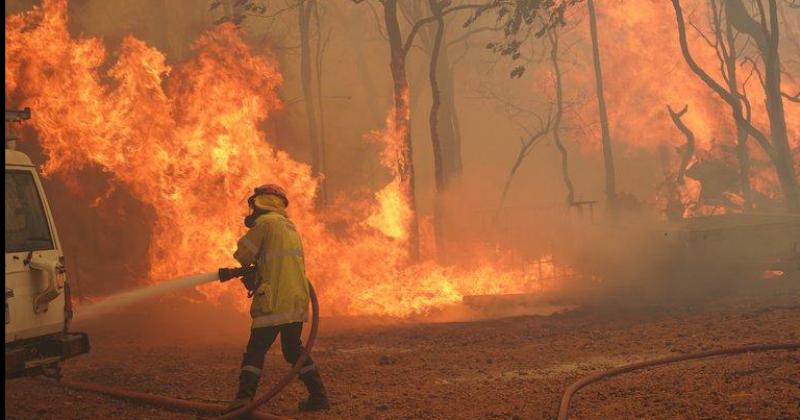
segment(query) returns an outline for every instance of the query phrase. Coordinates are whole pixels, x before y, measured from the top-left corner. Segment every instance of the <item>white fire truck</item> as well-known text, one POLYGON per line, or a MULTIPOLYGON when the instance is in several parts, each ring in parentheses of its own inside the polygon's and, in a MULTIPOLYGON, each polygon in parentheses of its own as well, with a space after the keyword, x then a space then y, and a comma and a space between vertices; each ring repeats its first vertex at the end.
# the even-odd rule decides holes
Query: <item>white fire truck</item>
POLYGON ((42 374, 58 374, 60 361, 90 351, 87 334, 67 332, 72 314, 70 296, 70 286, 67 280, 63 254, 50 209, 35 167, 27 155, 14 149, 16 141, 14 126, 30 117, 30 108, 20 111, 6 111, 5 157, 5 378, 42 374))

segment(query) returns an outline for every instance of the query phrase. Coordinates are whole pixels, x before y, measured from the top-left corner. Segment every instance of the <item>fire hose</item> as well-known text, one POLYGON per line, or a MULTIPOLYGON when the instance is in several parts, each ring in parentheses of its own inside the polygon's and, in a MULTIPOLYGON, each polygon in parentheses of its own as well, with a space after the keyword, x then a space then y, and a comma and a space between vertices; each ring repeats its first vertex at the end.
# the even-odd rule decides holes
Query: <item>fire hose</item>
POLYGON ((705 358, 722 355, 734 355, 744 353, 768 351, 781 350, 800 350, 800 343, 783 343, 779 344, 767 344, 730 348, 718 349, 695 353, 666 357, 644 361, 626 365, 587 376, 571 384, 565 391, 562 397, 558 416, 558 420, 567 420, 569 415, 569 411, 571 399, 578 390, 592 383, 621 374, 630 372, 636 370, 690 360, 705 358))
MULTIPOLYGON (((268 420, 284 419, 285 417, 253 412, 255 409, 264 404, 276 396, 293 380, 297 377, 312 349, 316 340, 319 324, 319 304, 314 288, 309 280, 309 293, 312 309, 312 319, 310 332, 304 351, 290 370, 274 385, 266 392, 260 395, 248 404, 228 413, 223 412, 227 409, 224 405, 206 402, 192 401, 95 384, 72 380, 60 379, 59 383, 64 386, 79 390, 94 392, 123 399, 137 401, 165 408, 181 411, 189 411, 203 415, 218 416, 215 420, 238 418, 249 414, 250 418, 268 420)), ((234 271, 233 276, 241 275, 234 271)))
POLYGON ((316 339, 319 325, 319 304, 316 294, 310 281, 308 281, 309 291, 312 308, 312 321, 311 328, 305 349, 290 371, 285 375, 270 390, 259 396, 245 406, 231 412, 219 416, 216 420, 229 419, 234 419, 251 412, 256 408, 264 404, 281 392, 281 390, 297 377, 312 349, 316 339))
MULTIPOLYGON (((204 415, 217 415, 216 420, 233 419, 249 414, 250 418, 259 419, 282 419, 283 417, 254 412, 255 409, 269 401, 282 391, 290 382, 296 378, 312 349, 316 340, 319 324, 319 304, 313 285, 309 282, 309 292, 312 309, 312 323, 305 350, 289 372, 282 377, 271 389, 256 398, 248 404, 228 413, 224 413, 226 406, 207 402, 191 401, 71 380, 59 380, 62 385, 75 389, 94 392, 119 398, 138 401, 157 406, 182 411, 190 411, 204 415)), ((718 349, 695 353, 653 359, 626 365, 587 376, 571 384, 563 393, 557 420, 568 420, 571 398, 582 388, 595 382, 632 371, 684 361, 726 355, 779 350, 800 350, 800 343, 783 343, 779 344, 767 344, 730 348, 718 349)), ((220 269, 221 281, 224 274, 228 278, 243 275, 242 269, 220 269)))
MULTIPOLYGON (((65 379, 61 379, 59 383, 64 386, 73 389, 92 392, 122 399, 136 401, 172 410, 192 412, 201 415, 217 415, 225 409, 224 405, 207 402, 193 401, 140 392, 97 384, 65 379)), ((286 419, 283 417, 260 413, 252 413, 250 419, 271 420, 286 419)))

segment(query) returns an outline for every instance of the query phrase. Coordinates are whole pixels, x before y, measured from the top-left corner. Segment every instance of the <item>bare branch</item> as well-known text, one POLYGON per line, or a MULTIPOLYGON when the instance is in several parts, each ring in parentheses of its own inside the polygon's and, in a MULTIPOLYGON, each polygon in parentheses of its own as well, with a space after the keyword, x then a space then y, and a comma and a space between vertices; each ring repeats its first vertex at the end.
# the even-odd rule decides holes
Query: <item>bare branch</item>
POLYGON ((682 8, 680 4, 680 0, 671 0, 675 11, 679 35, 679 41, 681 50, 685 60, 693 72, 707 85, 724 100, 730 104, 735 103, 735 98, 723 87, 718 83, 706 72, 699 65, 694 59, 690 52, 686 35, 686 31, 682 8))
POLYGON ((718 48, 718 43, 717 41, 713 41, 697 26, 690 20, 689 22, 688 22, 691 27, 694 28, 698 35, 705 41, 707 45, 713 49, 717 50, 718 48))
POLYGON ((685 173, 691 159, 694 154, 695 146, 695 137, 692 131, 685 124, 682 120, 682 117, 688 112, 688 105, 685 105, 681 111, 675 112, 669 104, 667 107, 668 111, 673 122, 679 130, 683 133, 686 138, 686 148, 683 153, 679 170, 676 181, 682 186, 685 182, 685 173))
MULTIPOLYGON (((437 20, 437 16, 429 16, 416 22, 409 33, 404 44, 403 49, 404 54, 407 54, 412 47, 415 36, 422 27, 427 24, 437 20)), ((444 16, 456 11, 465 10, 472 10, 486 8, 488 4, 466 4, 451 7, 443 10, 440 15, 444 16)))
POLYGON ((782 92, 781 93, 782 97, 783 97, 791 102, 800 103, 800 92, 799 92, 793 96, 790 96, 789 94, 782 92))
POLYGON ((540 126, 536 132, 529 133, 529 138, 525 140, 520 139, 521 142, 520 149, 510 170, 502 191, 497 214, 498 217, 514 177, 525 158, 529 155, 532 150, 544 137, 550 130, 551 125, 553 121, 551 108, 545 123, 539 115, 535 116, 539 120, 540 126))
POLYGON ((742 59, 743 64, 744 63, 748 63, 752 65, 752 70, 758 77, 760 83, 762 87, 765 87, 765 81, 759 68, 755 60, 749 57, 746 57, 742 59))
MULTIPOLYGON (((683 57, 691 69, 703 82, 732 107, 736 107, 738 103, 742 99, 741 95, 736 95, 729 92, 712 78, 709 74, 704 71, 694 59, 691 54, 686 36, 686 30, 684 21, 682 8, 680 4, 680 0, 672 0, 673 7, 675 11, 678 29, 680 46, 683 57)), ((774 149, 767 137, 750 123, 746 122, 746 127, 749 134, 756 139, 765 151, 772 157, 774 157, 774 149)), ((747 104, 749 108, 749 101, 747 104)))

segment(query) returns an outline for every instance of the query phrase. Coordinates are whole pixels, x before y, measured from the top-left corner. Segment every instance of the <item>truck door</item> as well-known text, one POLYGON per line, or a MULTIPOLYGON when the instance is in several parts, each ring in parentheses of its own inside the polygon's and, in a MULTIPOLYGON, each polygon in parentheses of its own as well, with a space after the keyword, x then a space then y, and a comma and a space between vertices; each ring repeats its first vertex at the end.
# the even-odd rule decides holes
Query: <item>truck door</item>
POLYGON ((59 333, 65 329, 64 294, 64 275, 63 258, 41 185, 33 167, 6 166, 5 179, 5 317, 6 321, 5 338, 6 343, 24 339, 59 333))

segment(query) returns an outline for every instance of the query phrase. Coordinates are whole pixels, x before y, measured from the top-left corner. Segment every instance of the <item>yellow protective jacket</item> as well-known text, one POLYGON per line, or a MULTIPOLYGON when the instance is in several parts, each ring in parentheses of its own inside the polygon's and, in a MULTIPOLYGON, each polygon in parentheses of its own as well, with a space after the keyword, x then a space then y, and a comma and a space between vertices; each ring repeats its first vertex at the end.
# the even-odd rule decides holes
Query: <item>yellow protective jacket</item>
POLYGON ((250 312, 252 317, 252 328, 258 328, 306 321, 308 317, 309 289, 305 271, 303 251, 301 240, 293 224, 283 212, 270 212, 257 218, 254 225, 238 242, 234 257, 244 266, 256 264, 256 289, 253 295, 250 312))

